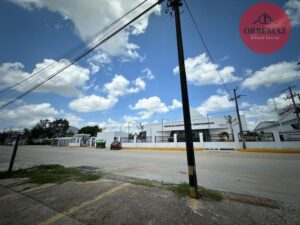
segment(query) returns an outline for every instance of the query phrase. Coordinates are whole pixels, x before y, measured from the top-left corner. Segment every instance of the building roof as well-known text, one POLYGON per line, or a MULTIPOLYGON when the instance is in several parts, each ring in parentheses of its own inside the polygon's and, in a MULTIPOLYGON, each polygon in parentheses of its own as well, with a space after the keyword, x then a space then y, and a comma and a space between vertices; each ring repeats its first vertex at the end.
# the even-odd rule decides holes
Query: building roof
POLYGON ((272 125, 278 124, 278 121, 260 121, 254 129, 254 131, 257 130, 262 129, 268 127, 272 125))

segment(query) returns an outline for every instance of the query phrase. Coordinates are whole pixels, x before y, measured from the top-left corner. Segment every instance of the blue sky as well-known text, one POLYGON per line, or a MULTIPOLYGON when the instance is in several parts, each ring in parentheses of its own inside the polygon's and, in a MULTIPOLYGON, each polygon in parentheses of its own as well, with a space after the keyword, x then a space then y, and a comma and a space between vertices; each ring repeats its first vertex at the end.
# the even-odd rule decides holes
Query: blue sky
MULTIPOLYGON (((182 114, 179 75, 175 72, 178 65, 174 18, 165 12, 166 4, 162 3, 161 8, 157 8, 112 40, 108 45, 96 50, 47 84, 22 99, 2 110, 0 117, 1 129, 12 125, 30 127, 41 118, 66 118, 75 126, 80 127, 90 124, 98 124, 102 126, 119 126, 128 122, 149 122, 162 119, 169 120, 181 118, 182 114)), ((206 116, 222 116, 235 113, 233 103, 229 101, 233 88, 239 87, 239 92, 246 95, 240 102, 242 113, 246 116, 250 129, 260 120, 274 120, 276 116, 271 99, 272 95, 280 108, 290 104, 280 92, 289 85, 299 85, 300 72, 297 64, 300 54, 300 2, 296 0, 282 1, 269 1, 283 8, 289 14, 292 25, 292 32, 287 45, 273 54, 257 54, 246 47, 240 38, 239 27, 241 16, 252 5, 261 1, 221 1, 187 0, 216 65, 212 65, 199 38, 185 7, 181 9, 182 27, 191 107, 206 116), (221 83, 215 68, 219 71, 226 84, 226 91, 221 83)), ((86 2, 78 0, 49 1, 45 0, 2 0, 0 4, 0 85, 1 89, 29 76, 49 64, 54 65, 50 71, 42 72, 34 79, 0 97, 1 104, 15 97, 40 80, 44 79, 62 66, 69 63, 68 58, 58 62, 57 58, 72 48, 87 40, 87 36, 95 33, 112 22, 141 1, 135 0, 126 1, 94 0, 86 2)), ((155 0, 149 0, 145 6, 150 6, 155 0)))

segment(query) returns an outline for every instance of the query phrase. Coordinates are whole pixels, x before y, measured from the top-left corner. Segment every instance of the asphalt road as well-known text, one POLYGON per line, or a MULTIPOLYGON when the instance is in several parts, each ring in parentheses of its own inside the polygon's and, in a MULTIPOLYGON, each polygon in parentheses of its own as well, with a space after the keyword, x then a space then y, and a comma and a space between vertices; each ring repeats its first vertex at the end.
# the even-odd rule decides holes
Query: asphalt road
MULTIPOLYGON (((288 202, 300 203, 300 154, 283 154, 224 152, 209 152, 196 152, 196 157, 198 184, 205 187, 213 189, 268 198, 281 201, 288 202)), ((186 162, 186 155, 184 151, 150 151, 124 150, 120 151, 100 150, 92 150, 88 148, 56 148, 40 146, 21 146, 18 151, 14 168, 27 167, 42 164, 61 164, 67 166, 89 166, 96 167, 103 171, 116 174, 140 178, 155 180, 170 183, 179 183, 188 181, 187 167, 186 162)), ((0 146, 0 170, 7 170, 13 147, 6 147, 0 146)))

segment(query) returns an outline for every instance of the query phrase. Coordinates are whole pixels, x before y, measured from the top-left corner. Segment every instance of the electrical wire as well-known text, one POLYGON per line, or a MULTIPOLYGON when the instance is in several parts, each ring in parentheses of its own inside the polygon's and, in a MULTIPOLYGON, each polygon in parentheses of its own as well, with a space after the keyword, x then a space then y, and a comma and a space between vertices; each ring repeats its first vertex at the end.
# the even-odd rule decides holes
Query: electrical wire
POLYGON ((227 87, 219 71, 217 70, 216 65, 210 52, 202 34, 201 33, 199 28, 191 11, 186 1, 187 0, 184 0, 186 7, 191 18, 195 28, 202 42, 206 52, 210 59, 214 67, 214 68, 218 75, 221 81, 225 91, 229 95, 230 95, 227 87))
MULTIPOLYGON (((126 15, 127 16, 148 1, 149 0, 144 0, 144 1, 137 5, 122 16, 109 25, 104 28, 100 31, 92 35, 88 36, 86 41, 71 49, 65 53, 61 56, 57 57, 56 61, 58 61, 69 56, 71 56, 79 50, 83 48, 88 47, 88 45, 99 38, 98 36, 105 33, 113 28, 113 26, 125 19, 126 15)), ((10 90, 19 85, 35 77, 41 73, 42 72, 54 66, 58 62, 53 62, 34 73, 22 80, 17 82, 14 84, 7 87, 0 91, 0 96, 2 96, 10 90)))
POLYGON ((10 101, 9 101, 0 107, 0 109, 2 109, 7 106, 22 98, 30 93, 36 89, 41 86, 45 83, 53 78, 63 71, 68 68, 87 55, 95 49, 110 39, 129 25, 135 21, 149 11, 162 2, 164 1, 162 0, 158 0, 158 1, 149 7, 144 11, 137 16, 132 19, 124 25, 122 26, 114 32, 99 42, 76 58, 66 66, 59 70, 42 82, 34 86, 22 94, 18 96, 14 99, 10 101))

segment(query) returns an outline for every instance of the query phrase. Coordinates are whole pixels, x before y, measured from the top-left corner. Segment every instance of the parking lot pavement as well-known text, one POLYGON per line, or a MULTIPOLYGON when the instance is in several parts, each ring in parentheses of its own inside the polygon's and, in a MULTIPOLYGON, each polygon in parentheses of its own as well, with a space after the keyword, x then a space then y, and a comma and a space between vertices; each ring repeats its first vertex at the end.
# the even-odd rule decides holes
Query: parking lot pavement
MULTIPOLYGON (((282 201, 300 203, 300 154, 276 154, 260 153, 222 152, 205 151, 207 152, 195 152, 196 164, 199 185, 213 189, 268 198, 282 201)), ((66 166, 89 166, 97 168, 102 171, 110 173, 138 178, 161 181, 169 183, 179 183, 188 181, 186 158, 186 153, 183 151, 145 151, 129 150, 115 151, 86 148, 58 148, 46 146, 20 146, 16 159, 15 168, 26 167, 43 164, 60 164, 66 166)), ((12 147, 6 147, 0 146, 0 170, 7 170, 12 150, 12 147)))
POLYGON ((114 180, 102 179, 95 181, 82 183, 80 182, 70 182, 62 184, 49 184, 38 186, 33 184, 23 183, 23 179, 11 179, 7 180, 0 180, 0 225, 20 225, 24 224, 33 225, 38 224, 42 225, 75 224, 88 224, 141 225, 145 224, 161 225, 170 224, 174 225, 227 224, 289 224, 291 225, 300 223, 299 212, 299 208, 293 205, 281 204, 274 208, 270 207, 264 207, 239 201, 234 201, 226 199, 219 202, 215 202, 211 200, 192 200, 188 198, 179 198, 171 191, 154 187, 142 186, 114 180))

